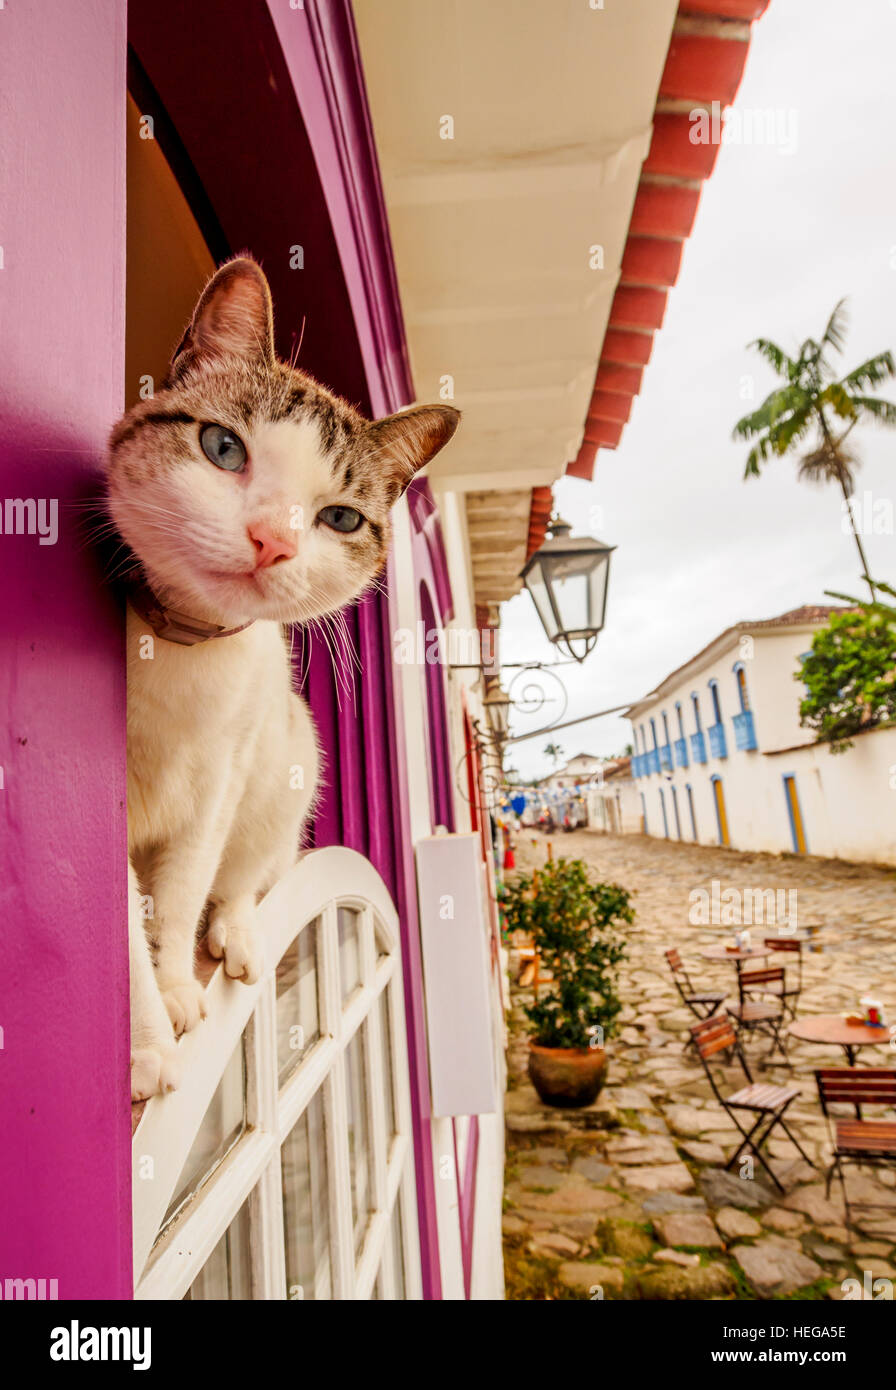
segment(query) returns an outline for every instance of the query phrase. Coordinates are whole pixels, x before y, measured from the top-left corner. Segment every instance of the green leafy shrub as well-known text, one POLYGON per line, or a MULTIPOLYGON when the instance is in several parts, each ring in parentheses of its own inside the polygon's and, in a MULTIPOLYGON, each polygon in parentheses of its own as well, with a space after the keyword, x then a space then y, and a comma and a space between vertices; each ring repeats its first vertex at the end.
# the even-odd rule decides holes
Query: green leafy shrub
POLYGON ((815 731, 817 738, 831 745, 831 753, 844 752, 852 746, 851 736, 879 726, 896 722, 896 607, 878 601, 873 604, 862 604, 857 610, 834 614, 827 625, 813 635, 810 653, 804 659, 794 678, 806 686, 806 694, 800 703, 800 724, 815 731))
POLYGON ((560 859, 546 864, 534 875, 521 875, 505 887, 503 904, 509 930, 522 930, 531 936, 545 969, 554 977, 545 983, 546 992, 526 1010, 537 1044, 547 1047, 587 1049, 599 1028, 599 1037, 611 1036, 621 1006, 616 990, 618 967, 627 952, 618 927, 635 919, 628 892, 617 885, 592 881, 584 861, 560 859))

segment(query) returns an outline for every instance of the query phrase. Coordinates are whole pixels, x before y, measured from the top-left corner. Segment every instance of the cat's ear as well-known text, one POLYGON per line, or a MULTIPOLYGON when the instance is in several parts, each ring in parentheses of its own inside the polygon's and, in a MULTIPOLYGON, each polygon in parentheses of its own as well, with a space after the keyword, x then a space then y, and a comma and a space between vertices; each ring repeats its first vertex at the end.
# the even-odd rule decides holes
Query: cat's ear
POLYGON ((416 473, 430 461, 452 437, 460 420, 460 412, 453 407, 440 405, 428 405, 407 410, 374 422, 368 428, 369 454, 372 467, 389 481, 392 503, 396 500, 410 483, 416 473))
POLYGON ((275 359, 274 350, 272 301, 267 280, 259 265, 249 257, 241 257, 224 264, 207 284, 197 304, 192 321, 172 359, 172 371, 179 369, 187 360, 228 355, 235 355, 273 365, 275 359))

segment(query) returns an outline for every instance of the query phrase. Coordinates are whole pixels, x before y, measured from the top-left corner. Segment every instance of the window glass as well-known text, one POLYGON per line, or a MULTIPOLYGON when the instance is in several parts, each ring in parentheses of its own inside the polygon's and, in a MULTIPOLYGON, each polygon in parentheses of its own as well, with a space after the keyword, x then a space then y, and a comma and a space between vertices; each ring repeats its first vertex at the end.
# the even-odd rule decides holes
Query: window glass
POLYGON ((391 1031, 391 985, 382 992, 378 1003, 382 1049, 383 1084, 385 1100, 387 1136, 390 1142, 396 1133, 395 1103, 394 1094, 394 1080, 392 1066, 391 1031))
POLYGON ((394 1207, 390 1224, 390 1239, 392 1244, 396 1291, 394 1296, 400 1301, 406 1297, 406 1283, 403 1248, 403 1232, 400 1201, 397 1197, 394 1207))
POLYGON ((359 940, 359 913, 352 909, 342 907, 338 908, 338 930, 342 1001, 348 1000, 360 983, 359 940))
POLYGON ((236 1142, 246 1127, 245 1102, 245 1068, 243 1039, 241 1038, 231 1057, 207 1110, 184 1166, 163 1223, 164 1227, 214 1170, 236 1142))
POLYGON ((287 950, 278 965, 276 975, 278 1072, 281 1083, 320 1036, 319 1021, 317 954, 318 925, 316 921, 307 925, 287 950))
POLYGON ((205 1300, 252 1300, 250 1254, 249 1213, 247 1201, 240 1209, 184 1296, 186 1301, 205 1300))
POLYGON ((281 1148, 281 1164, 287 1291, 288 1299, 318 1300, 331 1298, 331 1285, 328 1172, 323 1101, 323 1092, 317 1091, 281 1148))
POLYGON ((348 1102, 348 1133, 354 1240, 355 1253, 360 1250, 367 1224, 371 1206, 370 1141, 367 1108, 367 1093, 365 1063, 366 1035, 363 1027, 353 1037, 346 1050, 346 1079, 348 1102))

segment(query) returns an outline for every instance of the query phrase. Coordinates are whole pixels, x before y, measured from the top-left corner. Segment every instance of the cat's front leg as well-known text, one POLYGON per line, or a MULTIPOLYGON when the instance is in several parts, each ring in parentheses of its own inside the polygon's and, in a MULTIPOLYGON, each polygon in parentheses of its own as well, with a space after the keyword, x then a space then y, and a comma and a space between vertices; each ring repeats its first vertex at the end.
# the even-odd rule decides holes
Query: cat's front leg
POLYGON ((156 978, 175 1033, 179 1035, 194 1028, 207 1014, 205 992, 194 971, 197 926, 214 880, 227 832, 223 814, 224 791, 221 787, 218 794, 197 797, 198 811, 190 828, 153 856, 152 883, 158 942, 156 978))
POLYGON ((160 1092, 176 1089, 180 1075, 173 1029, 159 990, 149 948, 145 927, 147 913, 133 866, 129 864, 129 896, 128 909, 131 1009, 131 1095, 133 1101, 142 1101, 160 1092))
POLYGON ((289 706, 289 728, 269 734, 268 746, 257 751, 254 773, 240 802, 212 891, 207 943, 210 954, 223 961, 226 975, 254 984, 263 969, 263 948, 256 922, 258 895, 267 890, 295 863, 299 845, 301 826, 311 801, 318 774, 318 757, 311 719, 303 702, 294 695, 289 706), (296 789, 282 769, 304 768, 309 786, 296 789))
POLYGON ((228 896, 222 903, 213 900, 210 911, 207 943, 210 955, 223 960, 225 973, 230 977, 251 985, 259 978, 263 963, 261 945, 256 927, 256 895, 254 891, 235 896, 228 896))

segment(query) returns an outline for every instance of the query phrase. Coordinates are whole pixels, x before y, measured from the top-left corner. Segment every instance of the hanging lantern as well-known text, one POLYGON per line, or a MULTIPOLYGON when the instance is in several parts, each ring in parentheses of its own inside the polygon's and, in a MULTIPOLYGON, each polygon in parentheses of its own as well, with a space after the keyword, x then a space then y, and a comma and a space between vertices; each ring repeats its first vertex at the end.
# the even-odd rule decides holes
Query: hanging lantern
POLYGON ((549 641, 581 663, 593 648, 604 625, 610 556, 614 549, 591 537, 571 537, 571 525, 557 518, 550 523, 550 536, 526 563, 521 576, 530 595, 549 641))
POLYGON ((498 682, 494 681, 488 689, 483 701, 483 705, 488 717, 490 726, 495 738, 500 743, 507 739, 509 728, 509 713, 511 702, 509 697, 502 689, 498 682))

